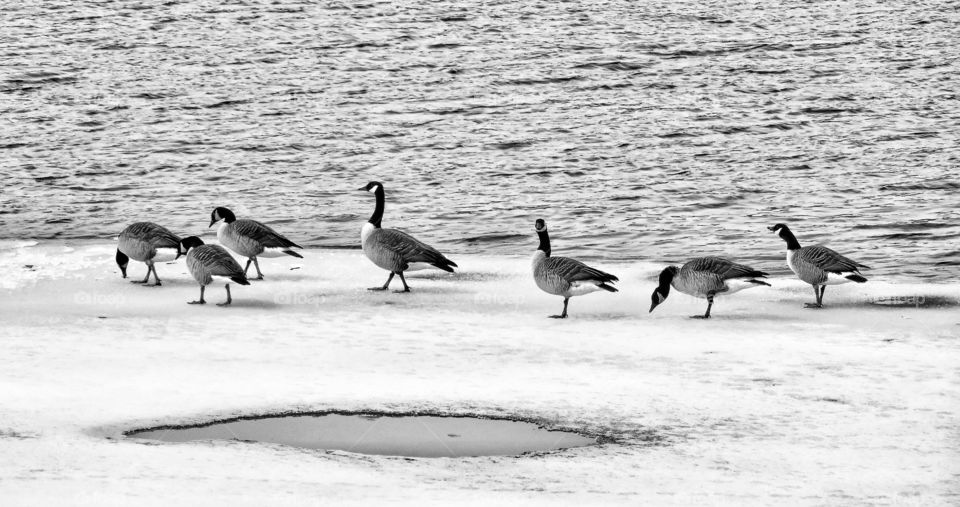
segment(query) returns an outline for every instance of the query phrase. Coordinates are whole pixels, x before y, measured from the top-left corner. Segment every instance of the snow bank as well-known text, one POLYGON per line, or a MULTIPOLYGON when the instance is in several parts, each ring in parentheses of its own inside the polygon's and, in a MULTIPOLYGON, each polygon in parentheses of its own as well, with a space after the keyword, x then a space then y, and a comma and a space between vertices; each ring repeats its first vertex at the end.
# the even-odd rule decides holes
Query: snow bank
MULTIPOLYGON (((488 504, 492 501, 688 504, 855 503, 953 504, 957 502, 960 336, 960 286, 886 282, 875 272, 868 283, 827 288, 824 310, 805 310, 813 290, 795 279, 771 279, 773 285, 718 299, 709 321, 686 319, 705 310, 705 302, 675 293, 653 313, 646 313, 660 265, 594 263, 621 277, 620 294, 596 293, 572 299, 567 321, 545 318, 561 310, 562 299, 539 292, 530 278, 526 257, 455 256, 462 273, 419 272, 409 275, 410 295, 367 291, 387 278, 357 251, 306 250, 304 259, 266 259, 260 264, 267 280, 233 288, 234 305, 223 309, 212 304, 226 298, 221 284, 207 288, 205 306, 185 304, 200 293, 182 261, 157 266, 163 287, 143 287, 119 278, 111 244, 0 244, 0 344, 0 496, 19 505, 69 498, 71 503, 103 505, 162 504, 214 496, 210 503, 255 504, 306 501, 488 504), (122 439, 123 430, 252 414, 337 409, 506 415, 604 436, 613 443, 539 456, 515 458, 403 459, 227 442, 150 445, 122 439)), ((145 266, 131 263, 130 280, 144 276, 145 266)))

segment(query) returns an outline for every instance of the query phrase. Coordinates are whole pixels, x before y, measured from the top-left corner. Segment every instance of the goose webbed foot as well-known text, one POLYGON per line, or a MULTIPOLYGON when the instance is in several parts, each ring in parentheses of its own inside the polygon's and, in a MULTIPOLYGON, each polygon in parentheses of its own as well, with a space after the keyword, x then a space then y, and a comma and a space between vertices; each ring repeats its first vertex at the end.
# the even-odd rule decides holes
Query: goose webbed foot
POLYGON ((188 304, 206 304, 206 302, 204 299, 205 287, 201 285, 201 290, 200 299, 195 301, 188 302, 188 304))
POLYGON ((818 303, 805 303, 805 308, 812 309, 820 309, 822 308, 822 304, 818 303))
POLYGON ((409 293, 411 292, 409 288, 409 287, 406 288, 402 290, 395 290, 392 292, 397 293, 409 293))
POLYGON ((225 284, 225 288, 227 295, 227 299, 226 301, 221 303, 217 303, 217 306, 221 306, 221 307, 230 305, 232 303, 232 299, 229 287, 229 284, 225 284))
POLYGON ((707 314, 705 315, 694 315, 690 316, 690 318, 695 319, 709 319, 711 315, 707 314))
POLYGON ((395 274, 394 272, 391 272, 387 280, 383 286, 379 287, 374 287, 368 288, 368 290, 379 291, 383 291, 387 290, 395 274))
POLYGON ((548 316, 551 318, 563 319, 567 318, 568 314, 567 311, 569 299, 567 296, 564 300, 564 305, 562 313, 559 315, 554 315, 548 316))

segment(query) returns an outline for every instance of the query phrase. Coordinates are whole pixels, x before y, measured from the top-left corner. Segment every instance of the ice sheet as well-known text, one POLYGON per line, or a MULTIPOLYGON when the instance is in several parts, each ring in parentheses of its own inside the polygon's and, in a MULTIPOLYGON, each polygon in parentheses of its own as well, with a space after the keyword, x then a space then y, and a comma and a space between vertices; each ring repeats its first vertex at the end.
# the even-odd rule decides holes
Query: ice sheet
MULTIPOLYGON (((804 310, 813 290, 793 278, 772 278, 773 287, 753 289, 719 300, 709 321, 686 318, 704 312, 705 302, 675 293, 653 313, 646 312, 660 265, 593 263, 621 277, 621 293, 597 293, 571 299, 569 320, 546 319, 561 309, 562 299, 539 292, 530 278, 527 257, 456 256, 462 273, 419 272, 408 277, 413 293, 369 292, 387 277, 358 251, 308 250, 302 259, 267 259, 260 263, 267 280, 233 288, 233 307, 214 306, 225 297, 221 284, 208 288, 206 306, 186 305, 200 292, 181 261, 157 266, 163 287, 141 287, 120 278, 109 243, 40 243, 0 248, 0 323, 0 496, 24 504, 68 497, 77 505, 171 504, 210 495, 213 503, 254 504, 288 502, 488 504, 492 501, 539 503, 767 504, 806 503, 957 504, 960 444, 957 431, 960 408, 959 284, 921 284, 870 273, 871 282, 827 288, 824 310, 804 310), (119 438, 123 430, 253 414, 337 409, 511 416, 604 436, 612 443, 533 457, 411 460, 230 442, 150 445, 119 438)), ((133 262, 129 279, 143 277, 146 267, 133 262)))

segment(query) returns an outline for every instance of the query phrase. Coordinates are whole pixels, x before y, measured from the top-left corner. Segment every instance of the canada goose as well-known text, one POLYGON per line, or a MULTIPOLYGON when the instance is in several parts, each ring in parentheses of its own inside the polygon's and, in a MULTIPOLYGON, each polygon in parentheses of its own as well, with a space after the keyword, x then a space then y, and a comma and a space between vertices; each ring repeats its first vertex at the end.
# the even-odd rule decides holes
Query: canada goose
POLYGON ((217 234, 219 242, 239 255, 248 259, 243 271, 245 275, 252 261, 258 274, 256 279, 262 280, 263 276, 259 268, 257 257, 281 257, 285 255, 302 258, 300 254, 292 250, 292 248, 302 248, 266 225, 254 220, 246 219, 237 219, 231 210, 223 207, 218 207, 213 210, 211 217, 210 227, 220 220, 225 221, 219 228, 217 234))
POLYGON ((590 267, 577 260, 564 257, 551 257, 551 250, 549 237, 545 221, 538 218, 535 222, 535 229, 539 237, 540 244, 532 259, 533 278, 537 286, 545 292, 564 297, 564 306, 561 314, 549 316, 553 318, 566 318, 569 298, 603 289, 610 292, 617 292, 617 289, 607 284, 619 281, 617 277, 590 267))
POLYGON ((186 263, 194 279, 201 285, 200 300, 190 302, 187 304, 205 304, 204 296, 205 286, 213 282, 214 277, 227 281, 225 285, 227 300, 222 303, 216 303, 220 306, 230 305, 232 301, 229 285, 229 281, 244 285, 250 285, 239 265, 230 253, 220 245, 206 245, 199 237, 192 236, 182 240, 181 244, 186 254, 186 263))
POLYGON ((805 303, 806 308, 822 308, 822 301, 826 286, 852 282, 863 283, 868 280, 859 273, 859 268, 870 269, 869 267, 854 261, 826 247, 818 245, 801 247, 795 236, 785 224, 779 223, 767 229, 777 233, 787 244, 787 263, 791 270, 803 281, 812 285, 816 299, 816 303, 805 303))
POLYGON ((146 276, 142 281, 134 280, 130 282, 144 284, 148 283, 151 271, 155 276, 155 285, 160 287, 161 283, 155 269, 155 262, 163 262, 177 259, 183 254, 180 250, 180 238, 164 227, 150 222, 137 222, 126 227, 118 236, 118 246, 115 259, 121 270, 123 279, 127 277, 127 267, 130 259, 146 263, 148 268, 146 276))
POLYGON ((721 294, 726 295, 732 294, 741 290, 759 286, 771 286, 758 278, 766 277, 767 273, 718 257, 699 257, 689 261, 680 267, 670 266, 664 269, 659 276, 659 286, 653 291, 650 312, 667 299, 671 285, 679 291, 692 296, 707 299, 708 306, 705 314, 692 316, 692 318, 709 318, 715 295, 721 294))
POLYGON ((368 290, 386 290, 395 275, 399 275, 404 287, 403 292, 411 291, 404 278, 404 271, 412 271, 431 267, 452 273, 458 265, 430 246, 399 230, 381 228, 381 222, 384 210, 385 197, 383 185, 379 182, 373 181, 358 189, 373 193, 376 198, 376 207, 368 222, 363 225, 361 231, 361 241, 363 252, 375 265, 390 272, 388 279, 382 287, 372 287, 368 290))

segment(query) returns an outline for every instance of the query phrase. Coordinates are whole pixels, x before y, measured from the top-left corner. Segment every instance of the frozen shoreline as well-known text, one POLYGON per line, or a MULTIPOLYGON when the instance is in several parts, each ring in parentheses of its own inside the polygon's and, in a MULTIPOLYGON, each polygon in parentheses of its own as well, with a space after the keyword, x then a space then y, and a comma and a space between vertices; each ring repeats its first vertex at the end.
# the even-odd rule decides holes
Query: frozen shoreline
MULTIPOLYGON (((955 438, 960 404, 959 284, 886 283, 875 272, 868 283, 828 288, 824 310, 804 310, 813 290, 795 279, 772 278, 773 287, 754 289, 718 301, 708 322, 685 318, 704 311, 705 302, 675 293, 652 314, 646 313, 659 264, 595 264, 621 277, 620 294, 599 293, 572 299, 566 322, 545 318, 562 307, 561 299, 541 293, 529 278, 527 257, 456 256, 462 274, 417 272, 408 278, 413 294, 373 293, 364 288, 382 284, 387 275, 352 250, 307 250, 304 259, 267 259, 260 264, 268 280, 233 289, 233 307, 213 306, 225 297, 221 283, 207 289, 208 306, 186 305, 200 292, 182 262, 157 265, 164 287, 141 287, 119 278, 111 243, 26 243, 0 248, 3 355, 0 359, 0 450, 0 496, 37 504, 64 497, 88 504, 165 504, 212 494, 222 503, 309 500, 486 503, 494 501, 687 504, 692 503, 957 503, 960 445, 955 438), (517 417, 606 436, 616 443, 535 457, 407 460, 236 443, 148 445, 107 437, 136 428, 278 412, 327 410, 454 413, 517 417)), ((146 266, 132 263, 129 280, 144 276, 146 266)))

